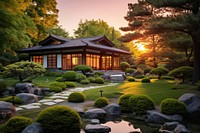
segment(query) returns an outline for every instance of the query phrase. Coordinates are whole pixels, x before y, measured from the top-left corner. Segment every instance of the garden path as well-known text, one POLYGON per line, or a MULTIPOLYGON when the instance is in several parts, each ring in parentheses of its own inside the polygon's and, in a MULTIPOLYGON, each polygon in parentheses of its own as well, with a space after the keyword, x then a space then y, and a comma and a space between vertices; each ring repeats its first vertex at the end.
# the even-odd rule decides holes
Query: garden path
POLYGON ((61 105, 66 105, 73 108, 83 108, 92 104, 94 102, 92 101, 87 101, 83 103, 85 104, 81 103, 76 103, 64 102, 67 101, 69 95, 73 92, 84 92, 82 91, 87 90, 99 88, 110 86, 114 86, 118 84, 119 83, 110 83, 106 85, 97 86, 83 87, 78 87, 64 91, 60 92, 61 93, 56 93, 49 97, 41 100, 35 103, 25 104, 27 105, 21 105, 16 107, 16 111, 27 109, 34 109, 39 108, 43 105, 51 106, 54 105, 58 104, 61 105))

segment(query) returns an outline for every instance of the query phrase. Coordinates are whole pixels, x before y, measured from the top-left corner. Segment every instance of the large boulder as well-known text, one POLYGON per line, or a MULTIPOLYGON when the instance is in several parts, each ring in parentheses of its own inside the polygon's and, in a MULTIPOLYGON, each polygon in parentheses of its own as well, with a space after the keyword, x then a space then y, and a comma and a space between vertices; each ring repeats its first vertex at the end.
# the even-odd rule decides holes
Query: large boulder
POLYGON ((29 93, 34 94, 35 89, 33 84, 31 83, 17 83, 15 86, 15 92, 16 94, 21 93, 29 93))
POLYGON ((200 96, 199 96, 195 94, 192 94, 189 93, 182 95, 178 100, 184 103, 185 103, 186 106, 188 110, 189 116, 189 118, 194 119, 199 118, 200 116, 200 96))
POLYGON ((21 100, 22 98, 23 103, 25 104, 29 103, 38 102, 38 96, 34 94, 26 93, 20 93, 15 96, 20 98, 21 100))
POLYGON ((119 116, 121 114, 121 110, 119 105, 114 103, 110 104, 104 107, 104 109, 107 114, 107 115, 114 116, 119 116))
POLYGON ((92 124, 88 124, 87 126, 86 124, 85 131, 87 133, 109 133, 111 130, 111 128, 107 126, 105 126, 98 124, 94 125, 92 124))
POLYGON ((100 120, 105 119, 106 113, 103 109, 89 109, 91 110, 87 110, 85 113, 85 117, 87 118, 94 119, 102 119, 100 120))
POLYGON ((23 133, 43 133, 42 128, 40 123, 34 123, 30 125, 25 128, 22 132, 23 133))
POLYGON ((8 102, 0 101, 0 123, 3 122, 8 119, 12 117, 16 114, 16 110, 14 105, 13 104, 8 102))
POLYGON ((175 128, 173 132, 176 133, 189 133, 188 129, 183 125, 182 124, 178 124, 176 128, 175 128))

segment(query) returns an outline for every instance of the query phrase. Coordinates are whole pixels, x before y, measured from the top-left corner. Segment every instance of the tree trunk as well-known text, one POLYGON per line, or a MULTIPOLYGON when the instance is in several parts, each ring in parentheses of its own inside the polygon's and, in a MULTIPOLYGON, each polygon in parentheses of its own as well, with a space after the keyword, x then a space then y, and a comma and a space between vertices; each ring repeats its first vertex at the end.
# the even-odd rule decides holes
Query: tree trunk
POLYGON ((192 35, 193 44, 193 48, 194 52, 193 50, 194 54, 194 69, 193 80, 193 84, 200 80, 200 40, 199 35, 195 34, 197 35, 192 35))

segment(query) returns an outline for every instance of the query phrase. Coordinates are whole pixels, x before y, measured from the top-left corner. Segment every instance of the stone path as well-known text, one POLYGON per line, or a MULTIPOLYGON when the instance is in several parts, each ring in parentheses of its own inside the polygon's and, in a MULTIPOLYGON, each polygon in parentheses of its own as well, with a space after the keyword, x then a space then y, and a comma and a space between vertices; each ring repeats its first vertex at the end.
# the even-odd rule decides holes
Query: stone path
POLYGON ((49 106, 61 103, 67 100, 69 95, 73 92, 84 92, 82 91, 87 90, 99 88, 110 86, 114 86, 118 84, 119 83, 111 83, 107 85, 98 86, 82 87, 83 88, 79 87, 78 87, 64 91, 60 92, 61 93, 56 93, 49 97, 45 99, 43 99, 39 101, 36 103, 32 103, 24 105, 23 105, 16 107, 16 111, 27 109, 34 109, 39 108, 43 105, 45 105, 49 106))

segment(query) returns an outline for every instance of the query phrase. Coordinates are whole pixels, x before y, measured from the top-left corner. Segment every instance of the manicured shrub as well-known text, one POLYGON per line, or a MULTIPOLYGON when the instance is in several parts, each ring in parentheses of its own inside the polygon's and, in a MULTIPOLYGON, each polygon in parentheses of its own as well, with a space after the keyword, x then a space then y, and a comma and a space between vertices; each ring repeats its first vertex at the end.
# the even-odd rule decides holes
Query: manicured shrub
POLYGON ((71 102, 84 102, 86 98, 84 94, 80 92, 74 92, 70 94, 68 98, 68 101, 71 102))
POLYGON ((7 89, 6 83, 4 81, 0 81, 0 96, 4 95, 3 94, 7 89))
POLYGON ((149 68, 145 68, 144 71, 144 75, 146 75, 147 73, 151 73, 149 72, 153 69, 149 68))
POLYGON ((146 113, 147 110, 151 110, 156 108, 155 107, 153 100, 147 96, 143 95, 134 96, 136 95, 132 96, 129 98, 129 105, 131 109, 132 112, 134 112, 138 114, 142 114, 146 113))
POLYGON ((120 97, 118 101, 118 103, 120 107, 122 112, 130 112, 131 110, 129 104, 129 99, 132 95, 133 97, 133 94, 127 94, 120 96, 120 97))
POLYGON ((140 75, 134 76, 136 79, 142 79, 146 76, 140 75))
POLYGON ((62 91, 62 88, 57 86, 49 86, 49 91, 53 92, 58 93, 62 91))
POLYGON ((74 71, 67 71, 67 72, 63 74, 63 79, 64 77, 65 81, 76 81, 76 74, 78 74, 74 71))
POLYGON ((89 84, 90 82, 88 79, 84 79, 83 81, 82 79, 80 83, 83 84, 89 84))
POLYGON ((66 87, 68 88, 75 87, 76 86, 74 82, 65 82, 66 87))
POLYGON ((127 75, 127 73, 132 74, 134 73, 135 69, 131 68, 127 68, 125 72, 127 75))
POLYGON ((53 86, 62 88, 63 91, 66 87, 65 83, 61 82, 54 82, 52 83, 48 86, 53 86))
POLYGON ((150 83, 150 78, 143 78, 141 82, 144 83, 150 83))
POLYGON ((95 78, 93 77, 89 77, 87 78, 90 82, 91 83, 95 83, 95 78))
POLYGON ((17 116, 13 117, 6 122, 3 128, 3 133, 21 133, 23 130, 24 129, 29 125, 33 123, 32 119, 30 118, 29 118, 22 116, 17 116))
POLYGON ((175 80, 175 78, 171 76, 161 76, 161 79, 170 80, 175 80))
POLYGON ((86 74, 88 72, 93 72, 93 70, 90 66, 84 65, 78 65, 74 67, 74 71, 80 71, 84 74, 86 74))
POLYGON ((159 68, 155 68, 150 71, 151 75, 152 74, 158 75, 158 79, 160 79, 162 75, 168 74, 169 70, 163 67, 157 67, 159 68))
POLYGON ((75 78, 77 82, 81 82, 82 80, 86 79, 86 76, 84 74, 78 73, 76 74, 76 78, 75 78))
POLYGON ((122 71, 126 71, 126 69, 130 67, 130 64, 126 62, 121 62, 120 65, 122 71))
POLYGON ((172 76, 181 80, 182 80, 183 83, 185 80, 186 79, 191 79, 193 75, 193 68, 188 66, 183 66, 178 68, 177 68, 173 70, 168 73, 169 76, 172 76))
POLYGON ((101 76, 105 74, 102 72, 95 72, 94 75, 97 76, 101 76))
MULTIPOLYGON (((3 101, 13 103, 13 96, 6 96, 8 97, 0 98, 0 101, 3 101)), ((21 99, 18 97, 14 96, 14 103, 17 104, 22 104, 23 103, 22 99, 21 99)))
POLYGON ((56 72, 46 71, 44 74, 44 76, 49 76, 62 77, 64 75, 60 72, 56 72))
POLYGON ((64 82, 63 77, 60 77, 56 78, 56 81, 59 82, 63 82, 63 80, 64 82))
POLYGON ((134 78, 129 76, 128 78, 127 76, 127 81, 132 82, 136 81, 135 80, 134 78))
POLYGON ((81 120, 80 117, 76 111, 69 107, 65 106, 54 106, 45 109, 41 111, 39 115, 37 117, 36 121, 40 123, 41 123, 42 128, 44 133, 80 133, 81 124, 81 120))
POLYGON ((161 102, 161 112, 165 114, 171 115, 178 114, 184 116, 187 114, 187 109, 184 103, 181 102, 175 99, 169 98, 166 99, 161 102))
POLYGON ((109 104, 109 100, 105 97, 99 97, 101 98, 97 98, 95 101, 94 105, 99 108, 105 107, 105 106, 109 104))
POLYGON ((137 69, 137 65, 131 65, 130 68, 137 69))
POLYGON ((22 53, 18 55, 19 62, 20 61, 25 61, 29 60, 29 54, 25 53, 22 53))
POLYGON ((95 83, 102 84, 104 84, 104 79, 100 77, 96 77, 98 78, 95 78, 95 83))

